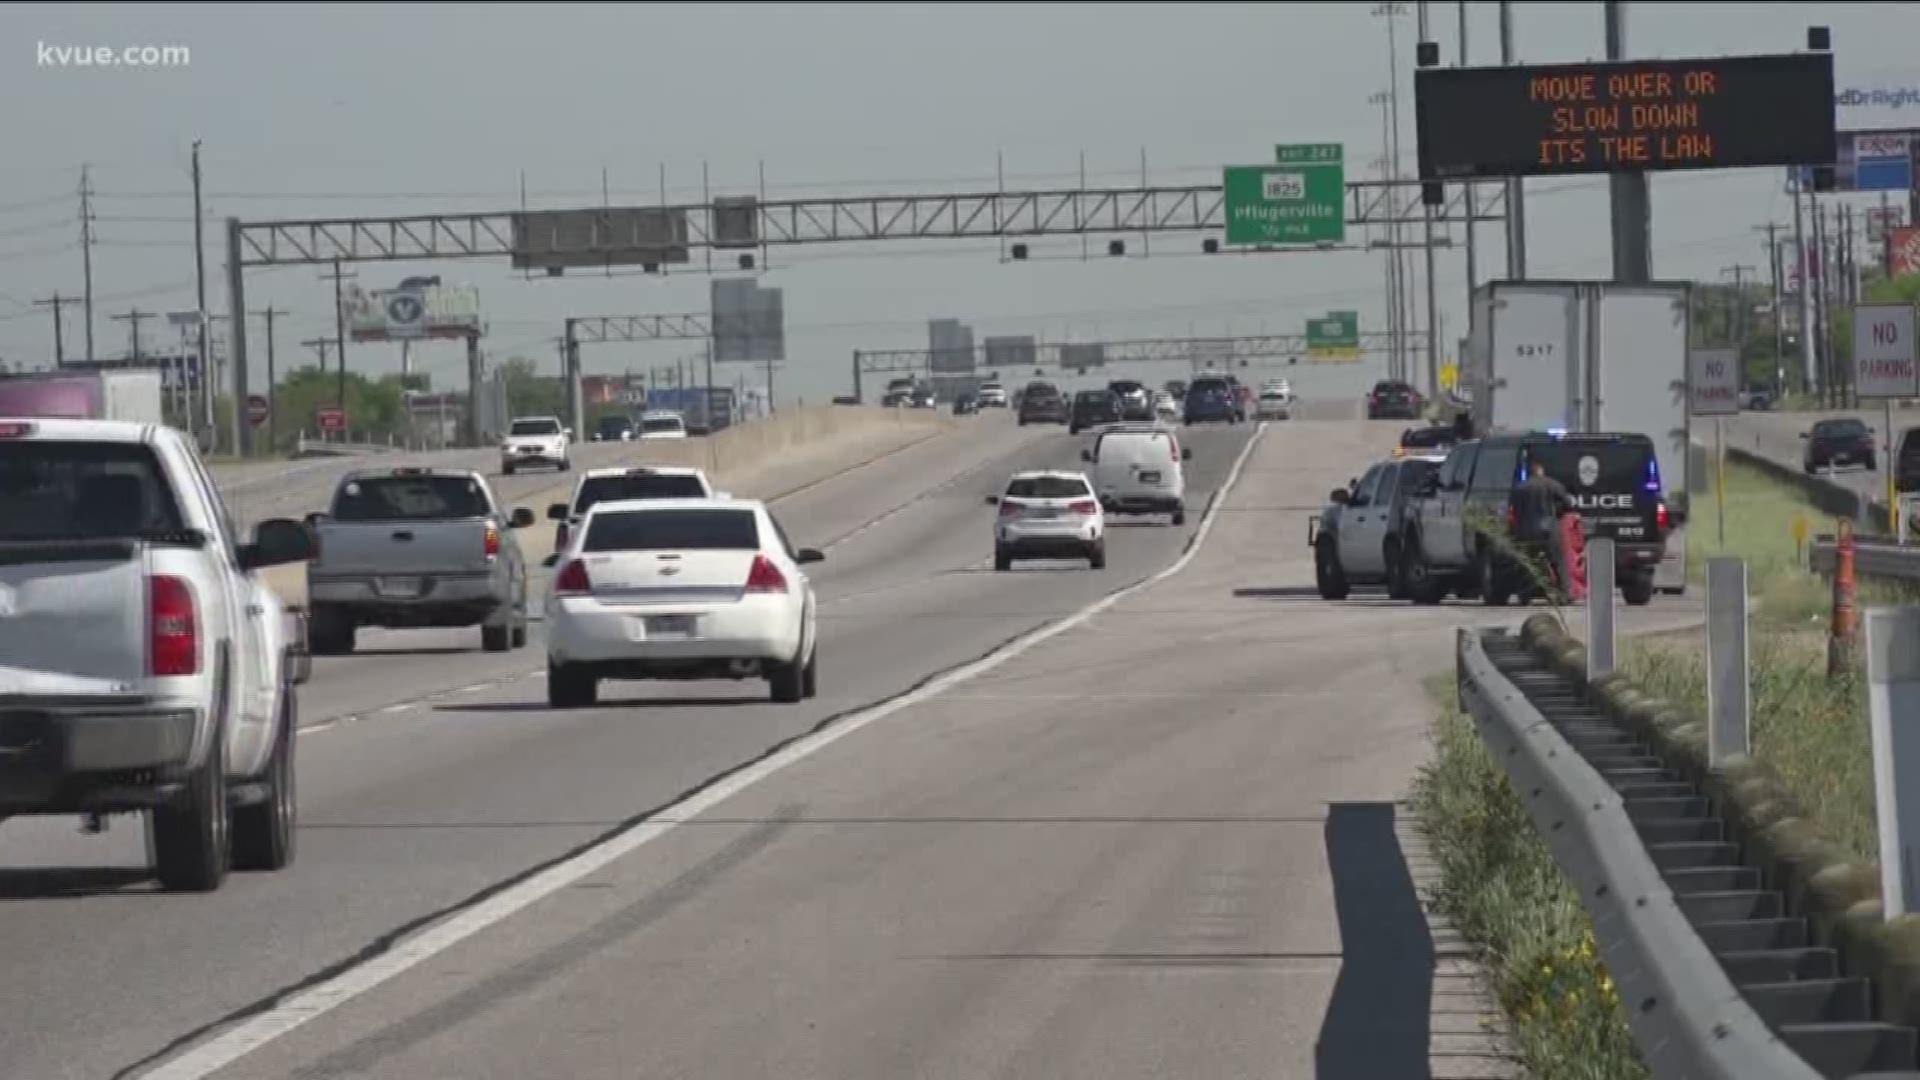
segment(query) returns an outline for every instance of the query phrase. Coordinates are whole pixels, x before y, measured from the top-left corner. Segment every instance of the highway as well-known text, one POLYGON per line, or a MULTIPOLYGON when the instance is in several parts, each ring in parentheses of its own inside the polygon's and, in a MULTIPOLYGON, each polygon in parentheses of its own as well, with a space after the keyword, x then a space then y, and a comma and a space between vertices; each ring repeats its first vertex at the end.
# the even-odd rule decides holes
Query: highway
MULTIPOLYGON (((1727 420, 1727 446, 1754 453, 1796 470, 1802 469, 1805 443, 1800 437, 1818 419, 1849 417, 1859 419, 1874 429, 1876 444, 1884 443, 1888 434, 1883 409, 1869 408, 1855 411, 1841 410, 1814 412, 1746 412, 1727 420)), ((1828 475, 1828 479, 1875 500, 1885 500, 1886 475, 1883 470, 1890 465, 1890 455, 1881 450, 1876 470, 1850 468, 1828 475)), ((1920 425, 1920 409, 1895 409, 1892 435, 1897 449, 1900 432, 1907 428, 1920 425)), ((1700 421, 1696 421, 1696 439, 1711 440, 1711 430, 1700 421)))
MULTIPOLYGON (((988 415, 974 425, 791 496, 776 507, 799 543, 833 543, 814 578, 822 599, 821 698, 794 707, 767 704, 763 684, 613 685, 602 708, 558 713, 545 707, 538 645, 503 659, 463 649, 320 660, 302 699, 300 857, 289 873, 237 876, 211 896, 160 896, 144 881, 141 830, 131 818, 90 839, 59 818, 0 825, 0 927, 13 973, 0 997, 0 1073, 37 1078, 155 1075, 156 1080, 292 1077, 969 1076, 1309 1076, 1354 1076, 1401 1076, 1442 1039, 1431 942, 1412 892, 1395 805, 1425 753, 1423 677, 1447 665, 1453 625, 1518 617, 1465 604, 1423 610, 1369 596, 1327 605, 1314 594, 1304 524, 1328 490, 1383 453, 1403 425, 1315 419, 1272 425, 1249 446, 1250 426, 1191 430, 1190 504, 1197 512, 1246 461, 1220 509, 1183 527, 1115 521, 1106 571, 1039 563, 991 572, 985 499, 1017 467, 1074 466, 1085 439, 988 415), (1202 529, 1208 537, 1180 571, 1111 602, 1114 591, 1168 571, 1202 529), (635 826, 660 810, 681 827, 635 826)), ((1697 601, 1665 599, 1621 614, 1629 628, 1696 620, 1697 601)))

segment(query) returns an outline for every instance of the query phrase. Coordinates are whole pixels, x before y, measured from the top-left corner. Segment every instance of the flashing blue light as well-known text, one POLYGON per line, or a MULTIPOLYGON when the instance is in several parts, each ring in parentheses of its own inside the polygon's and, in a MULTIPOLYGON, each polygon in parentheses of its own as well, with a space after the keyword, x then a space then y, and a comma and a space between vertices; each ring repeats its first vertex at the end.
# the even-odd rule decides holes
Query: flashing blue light
POLYGON ((1662 488, 1658 467, 1657 458, 1649 458, 1647 465, 1647 477, 1643 485, 1646 490, 1658 494, 1662 488))
POLYGON ((1556 438, 1562 438, 1567 434, 1567 430, 1563 428, 1549 428, 1546 433, 1551 437, 1556 438))

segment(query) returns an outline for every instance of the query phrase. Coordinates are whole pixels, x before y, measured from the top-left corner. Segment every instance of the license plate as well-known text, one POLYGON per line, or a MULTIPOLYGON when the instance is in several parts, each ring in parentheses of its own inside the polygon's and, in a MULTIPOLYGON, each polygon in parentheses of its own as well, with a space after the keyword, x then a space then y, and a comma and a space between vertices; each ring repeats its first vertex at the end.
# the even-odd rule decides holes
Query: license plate
POLYGON ((1139 478, 1142 482, 1151 483, 1158 483, 1161 479, 1161 473, 1157 471, 1143 471, 1139 474, 1139 478))
POLYGON ((1041 518, 1046 519, 1055 518, 1060 516, 1060 511, 1054 508, 1042 507, 1030 508, 1029 515, 1034 518, 1041 518))
POLYGON ((385 577, 377 580, 376 588, 382 595, 397 597, 411 597, 420 595, 423 583, 419 577, 385 577))
POLYGON ((648 636, 652 638, 685 637, 692 635, 695 623, 695 617, 691 615, 665 615, 646 617, 645 628, 648 636))

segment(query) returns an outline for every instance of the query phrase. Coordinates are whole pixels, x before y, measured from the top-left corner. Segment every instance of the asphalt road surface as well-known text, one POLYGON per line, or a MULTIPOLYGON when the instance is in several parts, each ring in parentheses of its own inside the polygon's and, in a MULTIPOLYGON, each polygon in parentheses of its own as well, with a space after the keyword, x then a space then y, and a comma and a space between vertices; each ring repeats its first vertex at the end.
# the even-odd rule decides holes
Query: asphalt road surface
POLYGON ((987 416, 965 430, 901 452, 780 501, 775 507, 797 543, 832 546, 812 577, 822 600, 821 697, 795 706, 770 705, 764 683, 608 684, 604 707, 562 714, 546 710, 539 626, 529 649, 504 656, 480 654, 470 634, 367 633, 368 655, 319 660, 302 696, 303 736, 299 742, 300 856, 284 874, 235 875, 218 894, 159 896, 146 879, 143 831, 133 818, 119 818, 104 836, 81 837, 72 819, 17 819, 0 826, 0 929, 10 973, 0 997, 0 1075, 45 1078, 113 1076, 295 986, 386 947, 398 936, 841 714, 884 700, 1073 608, 1164 567, 1194 535, 1200 510, 1226 475, 1252 427, 1194 430, 1187 527, 1116 520, 1104 572, 1069 563, 1032 563, 998 575, 990 569, 990 495, 1019 467, 1076 467, 1085 438, 987 416))

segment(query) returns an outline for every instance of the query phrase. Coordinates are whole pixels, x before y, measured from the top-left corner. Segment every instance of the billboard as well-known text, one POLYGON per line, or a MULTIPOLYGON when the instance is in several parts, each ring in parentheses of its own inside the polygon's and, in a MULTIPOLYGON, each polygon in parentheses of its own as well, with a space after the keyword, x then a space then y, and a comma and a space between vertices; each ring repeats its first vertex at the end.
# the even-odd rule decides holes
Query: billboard
POLYGON ((511 264, 516 269, 545 269, 552 271, 568 268, 628 265, 653 266, 688 263, 690 234, 685 209, 657 207, 514 212, 510 216, 512 237, 511 264))
MULTIPOLYGON (((1920 129, 1841 130, 1837 137, 1833 192, 1908 192, 1915 189, 1915 177, 1920 175, 1920 129)), ((1803 190, 1811 186, 1808 169, 1793 170, 1803 190)))
POLYGON ((1105 367, 1104 343, 1073 343, 1060 346, 1060 367, 1083 374, 1090 370, 1105 367))
POLYGON ((431 339, 436 338, 462 338, 480 332, 480 305, 477 287, 469 285, 427 285, 368 291, 357 286, 348 287, 342 294, 342 313, 351 340, 358 342, 431 339))
POLYGON ((972 328, 954 318, 929 321, 929 369, 932 374, 971 375, 976 369, 972 328))
POLYGON ((719 249, 738 249, 756 247, 759 241, 758 225, 759 217, 758 199, 753 196, 717 197, 712 200, 709 235, 712 247, 719 249))
POLYGON ((784 310, 782 289, 762 289, 754 278, 713 279, 710 294, 713 358, 716 363, 784 361, 784 310))
POLYGON ((1031 369, 1038 361, 1037 340, 1032 336, 997 336, 986 338, 984 342, 985 364, 992 371, 1000 372, 1002 378, 1013 379, 1025 373, 1022 369, 1031 369))

